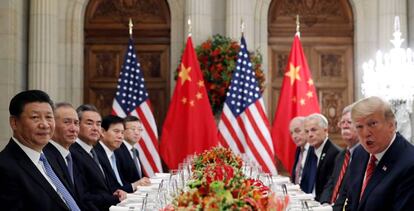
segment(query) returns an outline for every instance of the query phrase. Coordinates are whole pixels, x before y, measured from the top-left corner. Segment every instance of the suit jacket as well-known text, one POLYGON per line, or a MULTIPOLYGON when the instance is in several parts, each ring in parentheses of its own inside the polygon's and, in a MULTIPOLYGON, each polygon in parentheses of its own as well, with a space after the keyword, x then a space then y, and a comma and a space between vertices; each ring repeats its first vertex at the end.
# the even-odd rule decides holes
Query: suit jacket
POLYGON ((41 211, 70 210, 55 190, 22 149, 11 139, 4 149, 0 154, 0 205, 1 209, 11 211, 15 210, 30 211, 41 211))
POLYGON ((81 197, 85 205, 91 210, 97 209, 98 210, 108 210, 111 205, 115 205, 120 202, 116 196, 113 196, 113 192, 109 187, 103 174, 99 166, 95 162, 88 152, 87 152, 77 143, 71 144, 70 150, 72 154, 72 158, 77 165, 78 169, 81 173, 81 178, 83 190, 81 197))
POLYGON ((125 192, 132 193, 133 191, 132 185, 124 179, 124 177, 120 169, 119 161, 118 157, 114 154, 116 158, 117 162, 117 166, 119 175, 123 184, 120 184, 117 179, 111 165, 109 160, 103 147, 99 143, 94 147, 98 156, 100 162, 105 173, 106 177, 109 187, 112 191, 114 191, 118 189, 124 190, 125 192))
POLYGON ((74 182, 72 182, 66 163, 64 159, 58 149, 57 149, 53 144, 49 143, 42 149, 49 162, 54 171, 59 178, 77 202, 78 206, 83 210, 88 209, 83 206, 83 202, 81 200, 81 193, 82 189, 80 180, 79 176, 79 171, 77 171, 76 165, 73 161, 73 166, 74 182))
MULTIPOLYGON (((296 172, 296 167, 300 161, 299 162, 299 157, 301 149, 300 147, 297 147, 295 153, 295 158, 294 163, 291 174, 291 180, 293 184, 295 182, 296 172)), ((304 167, 303 167, 302 168, 302 173, 303 175, 303 171, 305 166, 308 165, 308 160, 309 156, 308 157, 309 152, 309 148, 308 147, 308 152, 304 165, 304 167)))
POLYGON ((317 171, 315 185, 315 200, 320 201, 320 198, 322 194, 324 188, 332 174, 333 170, 335 166, 335 159, 338 154, 340 150, 339 148, 328 139, 322 151, 321 157, 320 157, 318 166, 317 171))
POLYGON ((374 170, 371 178, 365 189, 365 192, 360 201, 360 194, 365 172, 369 157, 369 155, 362 147, 358 147, 354 152, 353 159, 359 162, 352 162, 349 170, 352 177, 349 181, 349 188, 353 191, 348 191, 348 201, 347 210, 357 211, 358 210, 370 211, 377 210, 391 210, 395 211, 406 210, 413 210, 414 206, 414 147, 403 137, 397 132, 396 138, 379 162, 374 170))
MULTIPOLYGON (((332 175, 329 179, 328 183, 325 186, 320 198, 320 202, 323 203, 330 203, 333 192, 334 189, 339 178, 343 163, 345 158, 346 150, 342 150, 337 156, 335 160, 335 164, 332 175)), ((335 203, 336 204, 342 204, 345 202, 345 198, 343 198, 339 197, 339 193, 343 192, 345 187, 346 181, 348 177, 349 171, 347 170, 344 176, 340 187, 338 193, 338 197, 335 203)), ((350 164, 349 164, 347 169, 350 169, 349 168, 350 164)))
MULTIPOLYGON (((124 143, 122 143, 119 149, 115 150, 114 152, 116 156, 117 160, 119 164, 118 169, 123 174, 124 178, 124 180, 128 182, 128 183, 132 183, 140 179, 142 179, 141 178, 138 173, 138 169, 137 169, 129 151, 127 147, 124 143)), ((143 175, 142 171, 141 170, 141 175, 143 175)))

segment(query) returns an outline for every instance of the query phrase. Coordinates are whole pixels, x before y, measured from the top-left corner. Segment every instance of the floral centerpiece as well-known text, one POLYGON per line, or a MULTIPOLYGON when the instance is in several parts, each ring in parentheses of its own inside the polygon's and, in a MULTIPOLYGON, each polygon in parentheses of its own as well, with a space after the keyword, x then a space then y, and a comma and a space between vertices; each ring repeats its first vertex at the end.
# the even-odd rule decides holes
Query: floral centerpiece
POLYGON ((249 178, 245 177, 242 171, 242 167, 243 163, 241 158, 235 155, 228 149, 218 147, 199 155, 192 161, 192 177, 188 184, 188 190, 175 197, 171 204, 167 206, 164 210, 278 210, 285 210, 288 198, 287 197, 282 199, 278 197, 273 193, 259 180, 249 178))
MULTIPOLYGON (((196 51, 201 70, 203 74, 211 106, 214 114, 219 114, 222 110, 225 99, 225 95, 228 90, 233 72, 236 66, 236 62, 240 46, 238 42, 231 40, 231 38, 217 34, 200 45, 196 47, 195 51, 196 51)), ((250 52, 251 61, 262 93, 264 89, 265 77, 262 68, 262 57, 258 50, 255 52, 250 52)))

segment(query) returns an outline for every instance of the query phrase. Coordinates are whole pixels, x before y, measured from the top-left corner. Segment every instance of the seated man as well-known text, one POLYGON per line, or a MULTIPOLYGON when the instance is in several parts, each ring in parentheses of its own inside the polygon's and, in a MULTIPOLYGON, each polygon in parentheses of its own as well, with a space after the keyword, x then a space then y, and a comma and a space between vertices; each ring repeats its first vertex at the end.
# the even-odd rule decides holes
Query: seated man
POLYGON ((310 115, 306 117, 305 122, 305 132, 308 136, 308 142, 311 147, 308 154, 310 160, 310 164, 308 170, 306 167, 303 171, 303 174, 301 186, 305 192, 309 193, 313 193, 315 196, 315 200, 319 201, 323 190, 331 175, 335 164, 335 158, 339 152, 339 148, 333 143, 329 140, 328 135, 328 123, 327 119, 323 115, 315 113, 310 115))
POLYGON ((135 181, 131 183, 126 181, 124 178, 124 172, 121 172, 120 170, 118 158, 114 151, 120 147, 124 138, 123 134, 124 130, 123 119, 119 117, 111 115, 109 115, 103 118, 101 128, 102 126, 102 138, 95 147, 96 151, 110 187, 113 190, 120 189, 130 193, 134 192, 137 188, 140 183, 139 181, 135 181))
POLYGON ((349 178, 349 173, 348 169, 352 161, 352 155, 359 143, 355 129, 352 123, 351 114, 352 104, 343 109, 341 120, 338 124, 338 126, 341 130, 341 135, 346 144, 346 149, 340 152, 336 158, 335 165, 332 175, 324 189, 321 198, 321 203, 325 203, 334 204, 334 210, 342 211, 346 196, 346 190, 345 185, 349 178))
POLYGON ((132 183, 139 180, 139 185, 148 185, 151 183, 147 177, 144 177, 143 169, 139 158, 139 154, 137 149, 135 145, 136 145, 141 138, 141 134, 143 129, 141 121, 137 117, 133 116, 126 116, 123 121, 125 130, 124 133, 124 140, 120 147, 115 152, 119 162, 119 171, 123 173, 124 178, 127 182, 132 183))
POLYGON ((353 160, 358 162, 352 162, 349 170, 352 177, 349 181, 349 190, 347 193, 347 210, 362 210, 366 211, 383 210, 391 210, 395 211, 408 210, 413 210, 414 206, 414 146, 407 141, 403 136, 396 132, 396 120, 390 104, 378 97, 368 97, 355 103, 351 112, 351 117, 356 129, 361 146, 354 151, 353 160))
POLYGON ((53 102, 45 92, 38 90, 28 90, 15 95, 10 102, 9 110, 10 114, 9 122, 13 132, 13 136, 3 151, 0 152, 0 204, 2 210, 41 210, 45 211, 66 210, 80 210, 74 198, 69 191, 58 177, 50 165, 42 150, 51 138, 55 128, 55 122, 53 112, 53 102))
POLYGON ((307 162, 307 157, 309 146, 309 145, 306 140, 306 136, 304 128, 304 123, 305 117, 298 116, 298 117, 293 118, 290 122, 289 128, 292 139, 297 146, 295 156, 295 161, 292 170, 291 177, 291 181, 296 184, 300 184, 302 176, 303 169, 305 165, 309 165, 309 162, 307 162))
POLYGON ((102 119, 95 106, 86 104, 78 107, 77 111, 80 123, 80 131, 76 143, 72 144, 70 148, 70 151, 74 160, 78 167, 82 177, 83 185, 84 190, 82 194, 82 198, 85 206, 100 210, 108 210, 111 205, 115 205, 126 198, 126 192, 119 189, 113 190, 108 186, 103 169, 99 162, 97 154, 93 148, 97 143, 100 137, 102 119))

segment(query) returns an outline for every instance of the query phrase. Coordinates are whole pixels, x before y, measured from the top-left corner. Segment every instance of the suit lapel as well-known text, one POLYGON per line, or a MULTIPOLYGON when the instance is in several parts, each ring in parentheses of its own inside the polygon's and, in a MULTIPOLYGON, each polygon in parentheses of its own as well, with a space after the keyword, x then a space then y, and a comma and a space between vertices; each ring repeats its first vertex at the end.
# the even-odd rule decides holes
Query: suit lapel
POLYGON ((111 176, 116 182, 117 180, 115 174, 113 171, 112 167, 108 158, 106 155, 104 148, 98 143, 95 147, 97 153, 99 158, 100 164, 101 162, 102 167, 104 170, 107 177, 111 176))
POLYGON ((28 174, 46 193, 50 195, 50 196, 53 200, 54 201, 67 210, 68 208, 66 205, 57 193, 36 166, 33 163, 23 150, 12 140, 10 140, 11 145, 12 149, 15 153, 13 153, 16 157, 17 160, 19 160, 19 164, 23 170, 27 172, 27 176, 28 174))

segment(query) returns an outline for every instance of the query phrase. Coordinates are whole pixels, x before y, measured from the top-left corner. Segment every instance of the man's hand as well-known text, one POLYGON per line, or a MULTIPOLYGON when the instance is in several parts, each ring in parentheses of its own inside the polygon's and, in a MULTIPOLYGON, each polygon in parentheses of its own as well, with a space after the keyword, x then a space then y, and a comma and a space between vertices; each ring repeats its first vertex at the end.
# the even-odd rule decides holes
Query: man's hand
POLYGON ((126 199, 127 195, 127 193, 125 191, 118 189, 112 194, 117 197, 118 197, 119 201, 122 201, 126 199))

